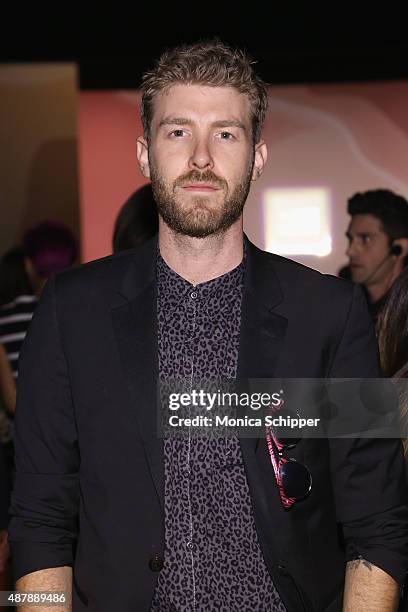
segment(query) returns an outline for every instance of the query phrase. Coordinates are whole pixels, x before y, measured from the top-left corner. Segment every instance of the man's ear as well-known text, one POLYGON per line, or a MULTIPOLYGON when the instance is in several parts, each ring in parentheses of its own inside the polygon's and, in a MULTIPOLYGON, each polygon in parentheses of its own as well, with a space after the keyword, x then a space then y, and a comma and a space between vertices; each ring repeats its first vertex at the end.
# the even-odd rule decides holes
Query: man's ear
POLYGON ((392 244, 397 245, 401 247, 401 254, 397 257, 400 257, 405 258, 408 254, 408 238, 400 238, 395 240, 394 240, 392 244))
POLYGON ((149 158, 148 153, 148 145, 146 139, 143 137, 137 137, 137 157, 139 164, 141 172, 145 178, 150 178, 149 158))
POLYGON ((254 164, 252 174, 252 181, 256 181, 262 174, 265 165, 267 160, 267 146, 264 140, 260 140, 255 147, 254 164))

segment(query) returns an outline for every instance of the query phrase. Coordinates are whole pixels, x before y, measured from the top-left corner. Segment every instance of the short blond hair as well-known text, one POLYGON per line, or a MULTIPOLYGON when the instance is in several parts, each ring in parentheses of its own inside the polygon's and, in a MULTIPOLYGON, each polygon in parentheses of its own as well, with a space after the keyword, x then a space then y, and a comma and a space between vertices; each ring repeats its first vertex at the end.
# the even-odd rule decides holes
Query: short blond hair
POLYGON ((211 40, 188 45, 181 45, 165 51, 155 65, 153 69, 144 74, 142 81, 142 92, 141 115, 145 137, 149 141, 154 99, 156 95, 176 84, 198 84, 216 87, 228 86, 234 88, 239 92, 248 96, 251 108, 252 136, 255 145, 259 140, 268 105, 268 100, 266 83, 255 73, 252 66, 254 62, 245 51, 231 48, 219 40, 211 40))

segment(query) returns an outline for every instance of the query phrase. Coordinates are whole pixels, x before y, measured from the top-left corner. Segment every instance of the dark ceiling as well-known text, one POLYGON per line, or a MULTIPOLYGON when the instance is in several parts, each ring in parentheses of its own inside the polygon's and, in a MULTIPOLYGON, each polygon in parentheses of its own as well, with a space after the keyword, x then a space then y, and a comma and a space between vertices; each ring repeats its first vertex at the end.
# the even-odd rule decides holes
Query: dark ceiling
POLYGON ((331 9, 329 14, 322 15, 323 9, 318 12, 319 20, 307 11, 299 12, 298 8, 285 15, 268 16, 259 5, 254 5, 257 14, 241 15, 236 25, 229 14, 223 18, 217 13, 204 25, 197 13, 205 8, 195 5, 189 8, 196 16, 184 13, 165 15, 156 6, 134 19, 115 16, 106 27, 100 24, 99 15, 89 27, 82 27, 79 33, 75 28, 62 34, 54 28, 33 28, 30 37, 12 36, 0 40, 0 63, 74 61, 79 65, 80 83, 81 89, 137 88, 142 75, 166 47, 179 43, 217 36, 231 44, 246 48, 258 62, 258 70, 265 80, 271 83, 297 83, 408 79, 408 36, 406 32, 406 18, 392 11, 376 13, 371 6, 369 14, 362 17, 338 15, 331 9))

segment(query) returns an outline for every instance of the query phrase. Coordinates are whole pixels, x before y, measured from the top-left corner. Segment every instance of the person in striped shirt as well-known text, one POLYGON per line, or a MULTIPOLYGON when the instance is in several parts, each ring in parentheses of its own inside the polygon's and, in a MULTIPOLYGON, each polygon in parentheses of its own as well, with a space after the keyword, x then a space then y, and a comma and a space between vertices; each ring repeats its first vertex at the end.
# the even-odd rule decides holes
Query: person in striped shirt
POLYGON ((37 295, 20 295, 7 304, 3 305, 0 310, 0 341, 6 352, 12 371, 13 377, 17 379, 18 373, 18 360, 21 346, 27 332, 28 327, 34 312, 38 299, 37 295))
MULTIPOLYGON (((3 304, 0 309, 0 342, 3 346, 9 361, 14 379, 18 378, 18 361, 21 347, 34 312, 36 304, 48 277, 69 267, 74 263, 77 257, 77 244, 73 233, 65 224, 55 221, 43 221, 26 232, 24 236, 22 250, 20 250, 24 271, 13 277, 15 287, 26 287, 25 291, 11 296, 9 285, 2 293, 10 298, 9 302, 3 304), (28 282, 22 280, 25 271, 28 282), (22 277, 18 282, 16 276, 22 277)), ((16 266, 16 261, 10 262, 10 252, 3 257, 1 271, 6 279, 11 265, 16 266), (6 263, 8 258, 9 262, 8 269, 6 263)), ((6 406, 10 412, 14 412, 14 406, 6 406)))

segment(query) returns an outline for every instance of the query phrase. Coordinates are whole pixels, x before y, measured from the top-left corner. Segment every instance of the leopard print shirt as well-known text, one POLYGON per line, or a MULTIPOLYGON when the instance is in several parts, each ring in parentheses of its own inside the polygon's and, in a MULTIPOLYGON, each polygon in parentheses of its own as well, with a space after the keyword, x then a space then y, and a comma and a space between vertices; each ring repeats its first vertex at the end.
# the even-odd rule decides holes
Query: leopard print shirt
MULTIPOLYGON (((247 612, 286 611, 269 574, 259 545, 239 442, 237 437, 203 437, 182 438, 168 437, 164 441, 165 477, 165 543, 164 564, 159 576, 151 608, 151 612, 247 612)), ((240 318, 245 260, 234 270, 216 279, 194 286, 172 271, 158 253, 157 267, 158 283, 158 337, 160 378, 214 378, 221 376, 232 379, 236 377, 240 329, 240 318)))

